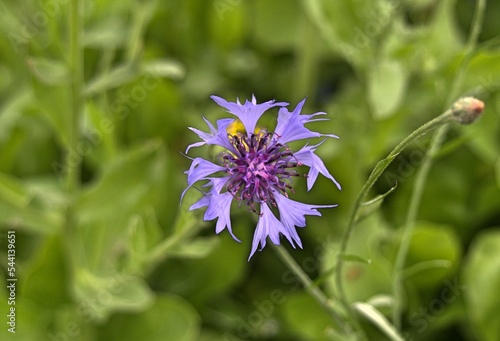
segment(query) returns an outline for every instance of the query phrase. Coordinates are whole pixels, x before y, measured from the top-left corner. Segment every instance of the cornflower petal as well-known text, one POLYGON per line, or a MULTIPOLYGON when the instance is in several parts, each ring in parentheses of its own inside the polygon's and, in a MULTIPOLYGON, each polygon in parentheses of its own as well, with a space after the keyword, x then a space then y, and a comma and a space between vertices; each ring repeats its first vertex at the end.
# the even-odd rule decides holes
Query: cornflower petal
POLYGON ((236 103, 232 102, 229 102, 222 98, 214 95, 210 97, 220 106, 226 108, 229 113, 235 115, 242 122, 244 126, 248 136, 254 133, 257 122, 264 112, 273 107, 279 106, 283 107, 289 104, 285 102, 275 102, 275 100, 268 101, 260 104, 257 104, 254 96, 252 96, 252 101, 250 102, 247 100, 244 104, 240 104, 239 99, 236 103))
POLYGON ((276 194, 275 197, 278 207, 280 215, 280 220, 284 226, 288 229, 291 236, 299 246, 302 249, 302 244, 295 227, 306 227, 306 222, 305 215, 310 215, 321 216, 321 213, 316 208, 330 208, 338 206, 336 205, 314 205, 304 204, 290 199, 280 194, 276 194))
POLYGON ((260 215, 254 235, 252 245, 252 249, 248 259, 249 260, 253 255, 256 251, 260 243, 260 251, 265 247, 267 238, 268 236, 275 245, 280 245, 280 240, 279 233, 283 234, 289 241, 291 245, 295 248, 292 238, 288 230, 275 216, 269 208, 266 203, 262 203, 260 215))
POLYGON ((204 221, 209 221, 218 218, 216 225, 216 233, 218 234, 223 231, 226 227, 234 240, 241 242, 232 232, 230 217, 230 210, 233 197, 229 192, 227 192, 220 194, 222 188, 229 178, 227 176, 222 178, 210 178, 210 181, 202 187, 211 187, 210 191, 204 195, 201 199, 191 206, 189 210, 197 209, 203 207, 207 207, 204 217, 204 221))
POLYGON ((211 122, 204 117, 203 118, 210 130, 209 134, 198 129, 191 127, 188 128, 197 134, 204 141, 200 142, 194 143, 188 146, 185 153, 187 153, 193 147, 198 147, 206 144, 211 145, 218 145, 232 151, 234 150, 227 137, 226 128, 235 120, 229 118, 217 120, 217 129, 213 126, 211 122))
POLYGON ((228 192, 221 194, 211 195, 208 207, 205 213, 204 218, 205 221, 214 220, 212 219, 218 218, 216 226, 216 233, 218 234, 226 228, 229 232, 234 240, 240 242, 240 240, 233 234, 231 225, 230 214, 231 203, 234 197, 228 192))
POLYGON ((307 180, 307 187, 308 191, 312 188, 316 180, 319 173, 334 182, 338 189, 342 189, 340 185, 337 181, 328 171, 326 167, 321 158, 317 156, 314 152, 318 146, 322 144, 324 141, 316 145, 311 146, 307 145, 300 150, 294 154, 295 158, 301 163, 309 167, 310 167, 307 180))
POLYGON ((215 164, 202 158, 194 158, 189 170, 185 172, 188 176, 188 187, 182 192, 181 197, 181 201, 187 190, 196 182, 205 179, 209 175, 220 171, 224 171, 226 169, 223 167, 215 164))
POLYGON ((327 137, 338 138, 338 136, 331 134, 320 134, 320 133, 311 131, 304 126, 305 124, 317 121, 326 120, 328 119, 314 119, 312 118, 318 115, 323 115, 326 113, 320 112, 308 115, 301 115, 300 113, 306 100, 304 98, 291 113, 284 107, 280 108, 278 114, 277 126, 276 127, 275 132, 278 142, 284 144, 293 141, 310 138, 325 136, 327 137))

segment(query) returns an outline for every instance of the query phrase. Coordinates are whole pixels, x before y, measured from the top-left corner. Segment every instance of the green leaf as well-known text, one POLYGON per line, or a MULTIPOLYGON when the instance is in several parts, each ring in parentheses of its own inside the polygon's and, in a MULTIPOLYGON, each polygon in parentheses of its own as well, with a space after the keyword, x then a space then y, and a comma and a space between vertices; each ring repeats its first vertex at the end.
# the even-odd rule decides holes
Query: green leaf
POLYGON ((421 287, 434 287, 442 284, 442 282, 455 272, 461 257, 461 245, 455 231, 447 226, 429 223, 430 222, 422 222, 417 224, 412 236, 407 256, 405 271, 412 283, 421 287))
POLYGON ((345 254, 341 256, 343 260, 350 262, 356 262, 366 264, 371 264, 373 260, 365 258, 361 256, 352 254, 345 254))
POLYGON ((186 72, 184 66, 180 63, 174 60, 162 59, 156 60, 150 60, 145 62, 141 65, 141 69, 144 74, 148 74, 155 78, 159 77, 168 78, 176 80, 184 79, 186 72))
MULTIPOLYGON (((19 225, 19 228, 25 228, 33 231, 45 233, 53 233, 63 226, 63 218, 61 213, 54 210, 47 210, 46 205, 38 207, 37 203, 34 199, 37 194, 36 189, 13 177, 0 172, 0 222, 10 225, 19 225)), ((42 201, 46 198, 42 197, 42 201)))
POLYGON ((71 79, 67 65, 60 61, 43 58, 32 58, 28 60, 28 65, 33 75, 41 82, 48 85, 65 85, 69 84, 71 79))
POLYGON ((105 321, 112 313, 120 311, 139 312, 144 311, 152 305, 154 300, 153 295, 147 284, 141 278, 133 276, 117 273, 113 274, 99 275, 92 273, 85 269, 76 269, 76 280, 74 286, 74 292, 81 305, 89 315, 89 318, 96 321, 105 321))
POLYGON ((181 298, 170 294, 159 294, 156 299, 154 305, 146 311, 140 314, 118 314, 112 317, 109 322, 102 330, 102 339, 113 341, 130 340, 137 340, 160 341, 168 340, 183 341, 195 341, 199 340, 200 326, 200 319, 198 313, 188 302, 181 298))
POLYGON ((144 254, 160 241, 162 232, 154 211, 152 209, 144 215, 142 216, 137 215, 132 217, 130 223, 129 230, 131 242, 131 249, 138 254, 144 254))
POLYGON ((374 115, 376 119, 383 119, 391 116, 400 105, 404 97, 408 75, 401 64, 395 61, 385 60, 375 65, 368 74, 368 88, 369 100, 372 106, 374 115))
POLYGON ((357 311, 368 319, 383 332, 388 336, 390 340, 397 341, 404 341, 404 338, 400 335, 396 329, 388 320, 382 313, 373 306, 367 303, 361 302, 354 303, 354 307, 357 311))
POLYGON ((3 102, 0 108, 0 142, 4 142, 8 139, 12 129, 20 118, 22 114, 22 109, 33 100, 31 92, 27 87, 23 87, 25 88, 20 89, 14 94, 3 102))
POLYGON ((333 323, 331 318, 319 305, 311 296, 304 292, 296 292, 294 293, 287 293, 282 302, 277 300, 276 305, 281 311, 287 324, 287 328, 295 334, 306 340, 331 340, 332 334, 336 332, 332 326, 333 323))
POLYGON ((143 274, 145 271, 150 260, 148 257, 149 250, 155 247, 160 240, 162 235, 161 228, 157 220, 154 210, 150 209, 145 215, 135 215, 130 218, 128 232, 129 244, 128 253, 129 251, 128 268, 131 273, 138 274, 143 274))
MULTIPOLYGON (((366 301, 370 298, 382 292, 391 292, 390 274, 393 266, 388 260, 390 257, 387 252, 387 248, 391 246, 388 237, 393 229, 388 227, 386 221, 382 216, 381 212, 376 212, 371 215, 359 223, 359 224, 352 234, 347 252, 354 254, 366 260, 371 260, 370 265, 362 261, 348 262, 344 263, 342 278, 344 285, 345 294, 349 302, 366 301)), ((323 257, 323 263, 322 268, 327 270, 334 269, 336 257, 328 255, 327 257, 323 257)), ((336 293, 337 289, 335 277, 330 275, 326 284, 330 292, 336 293)), ((329 245, 325 245, 324 249, 328 250, 334 254, 338 253, 338 247, 334 241, 331 241, 329 245)))
POLYGON ((457 287, 457 290, 463 289, 466 305, 472 325, 470 329, 476 334, 479 339, 486 341, 495 341, 500 340, 500 316, 498 312, 500 309, 500 297, 497 290, 500 286, 500 232, 497 228, 482 232, 475 239, 470 247, 469 256, 463 270, 464 284, 457 287))
POLYGON ((366 217, 378 209, 379 209, 383 202, 384 198, 388 196, 390 194, 396 189, 397 185, 397 182, 395 185, 386 192, 382 194, 378 195, 374 198, 366 202, 362 203, 359 209, 356 213, 356 218, 354 220, 359 221, 366 217))
POLYGON ((164 176, 165 156, 160 148, 161 142, 156 140, 144 144, 127 152, 105 168, 99 180, 83 191, 77 202, 79 221, 82 225, 98 221, 114 222, 121 221, 127 222, 130 216, 141 213, 145 208, 149 206, 148 202, 154 193, 155 185, 164 176))
POLYGON ((34 261, 30 264, 22 278, 23 284, 22 289, 23 297, 42 306, 47 306, 53 308, 70 302, 70 295, 67 288, 68 287, 69 275, 66 265, 66 257, 63 247, 63 243, 58 237, 54 236, 46 239, 40 249, 35 254, 33 258, 34 261))
POLYGON ((115 49, 123 46, 126 40, 124 39, 128 36, 122 33, 127 30, 126 24, 120 16, 113 15, 109 17, 106 17, 102 20, 96 23, 92 23, 86 27, 84 38, 84 45, 88 47, 104 49, 115 49))
POLYGON ((69 127, 69 120, 71 109, 70 99, 71 101, 70 86, 58 84, 49 86, 45 83, 41 81, 36 77, 33 77, 33 89, 40 108, 45 117, 56 133, 56 136, 62 145, 68 145, 70 139, 69 137, 71 130, 69 127))
POLYGON ((182 258, 200 258, 205 257, 214 250, 214 248, 218 246, 220 242, 220 238, 217 236, 206 238, 199 238, 191 240, 187 243, 182 243, 177 247, 172 249, 169 253, 170 256, 182 258))
MULTIPOLYGON (((156 271, 157 282, 164 283, 167 290, 189 298, 191 302, 198 306, 203 304, 233 287, 239 281, 246 271, 248 253, 249 249, 243 245, 234 241, 227 233, 223 232, 216 237, 220 240, 220 245, 217 247, 205 257, 200 259, 176 259, 169 262, 163 262, 156 271), (191 278, 187 282, 185 278, 191 278)), ((190 240, 184 240, 183 243, 189 244, 190 240)))
POLYGON ((448 260, 435 259, 435 260, 426 261, 419 263, 414 264, 411 266, 407 267, 404 271, 406 277, 411 277, 416 275, 426 270, 440 268, 449 269, 454 264, 448 260))
POLYGON ((98 76, 89 82, 84 91, 84 96, 92 96, 106 91, 112 89, 117 88, 123 85, 132 81, 132 80, 140 75, 140 68, 134 63, 126 63, 126 64, 118 66, 110 71, 109 73, 105 73, 98 76))
POLYGON ((381 307, 392 307, 394 304, 394 298, 392 295, 382 294, 378 294, 368 299, 366 303, 378 308, 381 307))
POLYGON ((0 198, 13 204, 17 206, 22 208, 27 206, 32 199, 33 195, 26 187, 22 182, 7 174, 0 173, 0 198))

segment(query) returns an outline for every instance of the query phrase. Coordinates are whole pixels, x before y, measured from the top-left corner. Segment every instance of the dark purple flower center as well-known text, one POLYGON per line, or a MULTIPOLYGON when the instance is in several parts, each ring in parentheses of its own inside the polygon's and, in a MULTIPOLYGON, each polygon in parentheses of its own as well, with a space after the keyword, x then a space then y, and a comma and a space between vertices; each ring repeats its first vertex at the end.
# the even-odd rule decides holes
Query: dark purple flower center
POLYGON ((229 141, 235 149, 237 153, 222 153, 222 161, 230 178, 226 186, 228 192, 232 194, 235 199, 248 205, 253 212, 257 212, 255 205, 256 202, 269 202, 276 207, 275 192, 276 190, 287 197, 286 189, 294 191, 291 185, 291 177, 300 175, 295 171, 289 169, 302 165, 296 159, 290 150, 287 145, 277 143, 273 138, 273 133, 269 133, 263 130, 258 133, 249 136, 245 133, 238 133, 234 135, 228 134, 229 141))

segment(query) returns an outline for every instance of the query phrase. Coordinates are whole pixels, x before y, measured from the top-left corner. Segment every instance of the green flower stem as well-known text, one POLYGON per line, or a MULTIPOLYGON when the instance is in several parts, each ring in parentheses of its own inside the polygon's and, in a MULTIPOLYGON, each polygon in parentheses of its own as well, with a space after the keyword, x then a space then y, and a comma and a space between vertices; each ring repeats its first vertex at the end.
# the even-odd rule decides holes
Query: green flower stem
POLYGON ((354 313, 347 300, 343 286, 342 278, 343 268, 343 256, 345 255, 348 243, 356 223, 356 216, 361 206, 365 196, 380 176, 395 158, 412 142, 418 138, 436 128, 454 120, 452 108, 441 114, 441 115, 426 123, 414 131, 403 140, 390 152, 388 156, 377 163, 361 190, 355 202, 349 218, 349 222, 341 240, 340 249, 336 258, 336 267, 335 280, 340 302, 344 308, 349 314, 352 322, 357 327, 359 323, 354 313))
POLYGON ((70 269, 74 269, 75 256, 74 257, 76 216, 75 215, 74 200, 80 185, 80 156, 77 151, 80 138, 79 123, 83 108, 84 102, 82 94, 83 84, 84 80, 83 75, 84 62, 82 45, 83 29, 83 4, 81 0, 71 0, 69 7, 69 23, 70 37, 69 60, 69 66, 72 79, 71 88, 71 111, 68 118, 68 126, 70 131, 66 154, 66 160, 67 170, 65 182, 67 192, 70 198, 70 202, 67 208, 65 225, 66 245, 70 269))
POLYGON ((415 224, 415 220, 425 183, 432 164, 433 155, 435 155, 445 137, 448 126, 443 126, 435 134, 430 147, 425 156, 421 166, 417 174, 410 200, 409 208, 403 229, 403 233, 402 237, 396 258, 393 271, 393 289, 394 299, 393 322, 397 330, 401 330, 402 310, 404 287, 403 283, 404 275, 403 269, 405 264, 406 258, 413 233, 415 224))
MULTIPOLYGON (((414 229, 416 219, 422 196, 424 186, 427 180, 429 172, 432 166, 433 158, 439 150, 443 142, 449 126, 445 125, 440 128, 435 134, 430 146, 425 156, 421 166, 416 175, 414 186, 411 195, 403 232, 402 238, 394 266, 393 275, 393 290, 395 302, 393 313, 393 323, 398 330, 401 330, 402 324, 402 306, 404 290, 403 279, 404 281, 404 273, 403 269, 414 229)), ((480 34, 486 6, 486 0, 478 0, 477 2, 470 35, 465 48, 464 58, 453 81, 447 102, 448 105, 457 95, 465 73, 465 67, 470 61, 474 53, 477 40, 480 34)))
POLYGON ((329 313, 333 320, 338 326, 343 328, 345 325, 339 315, 335 311, 332 306, 329 300, 325 295, 313 282, 309 277, 296 262, 293 258, 283 246, 278 246, 271 243, 273 248, 284 263, 298 278, 309 294, 329 313))

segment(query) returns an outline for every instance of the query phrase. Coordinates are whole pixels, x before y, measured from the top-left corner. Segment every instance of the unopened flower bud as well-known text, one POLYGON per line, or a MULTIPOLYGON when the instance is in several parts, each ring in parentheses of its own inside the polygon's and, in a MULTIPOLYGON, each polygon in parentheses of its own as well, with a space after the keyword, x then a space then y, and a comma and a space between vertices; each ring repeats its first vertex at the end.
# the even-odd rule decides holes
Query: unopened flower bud
POLYGON ((457 100, 453 105, 452 110, 452 114, 454 119, 461 124, 467 125, 473 123, 480 116, 484 109, 484 103, 481 101, 473 97, 464 97, 457 100))

